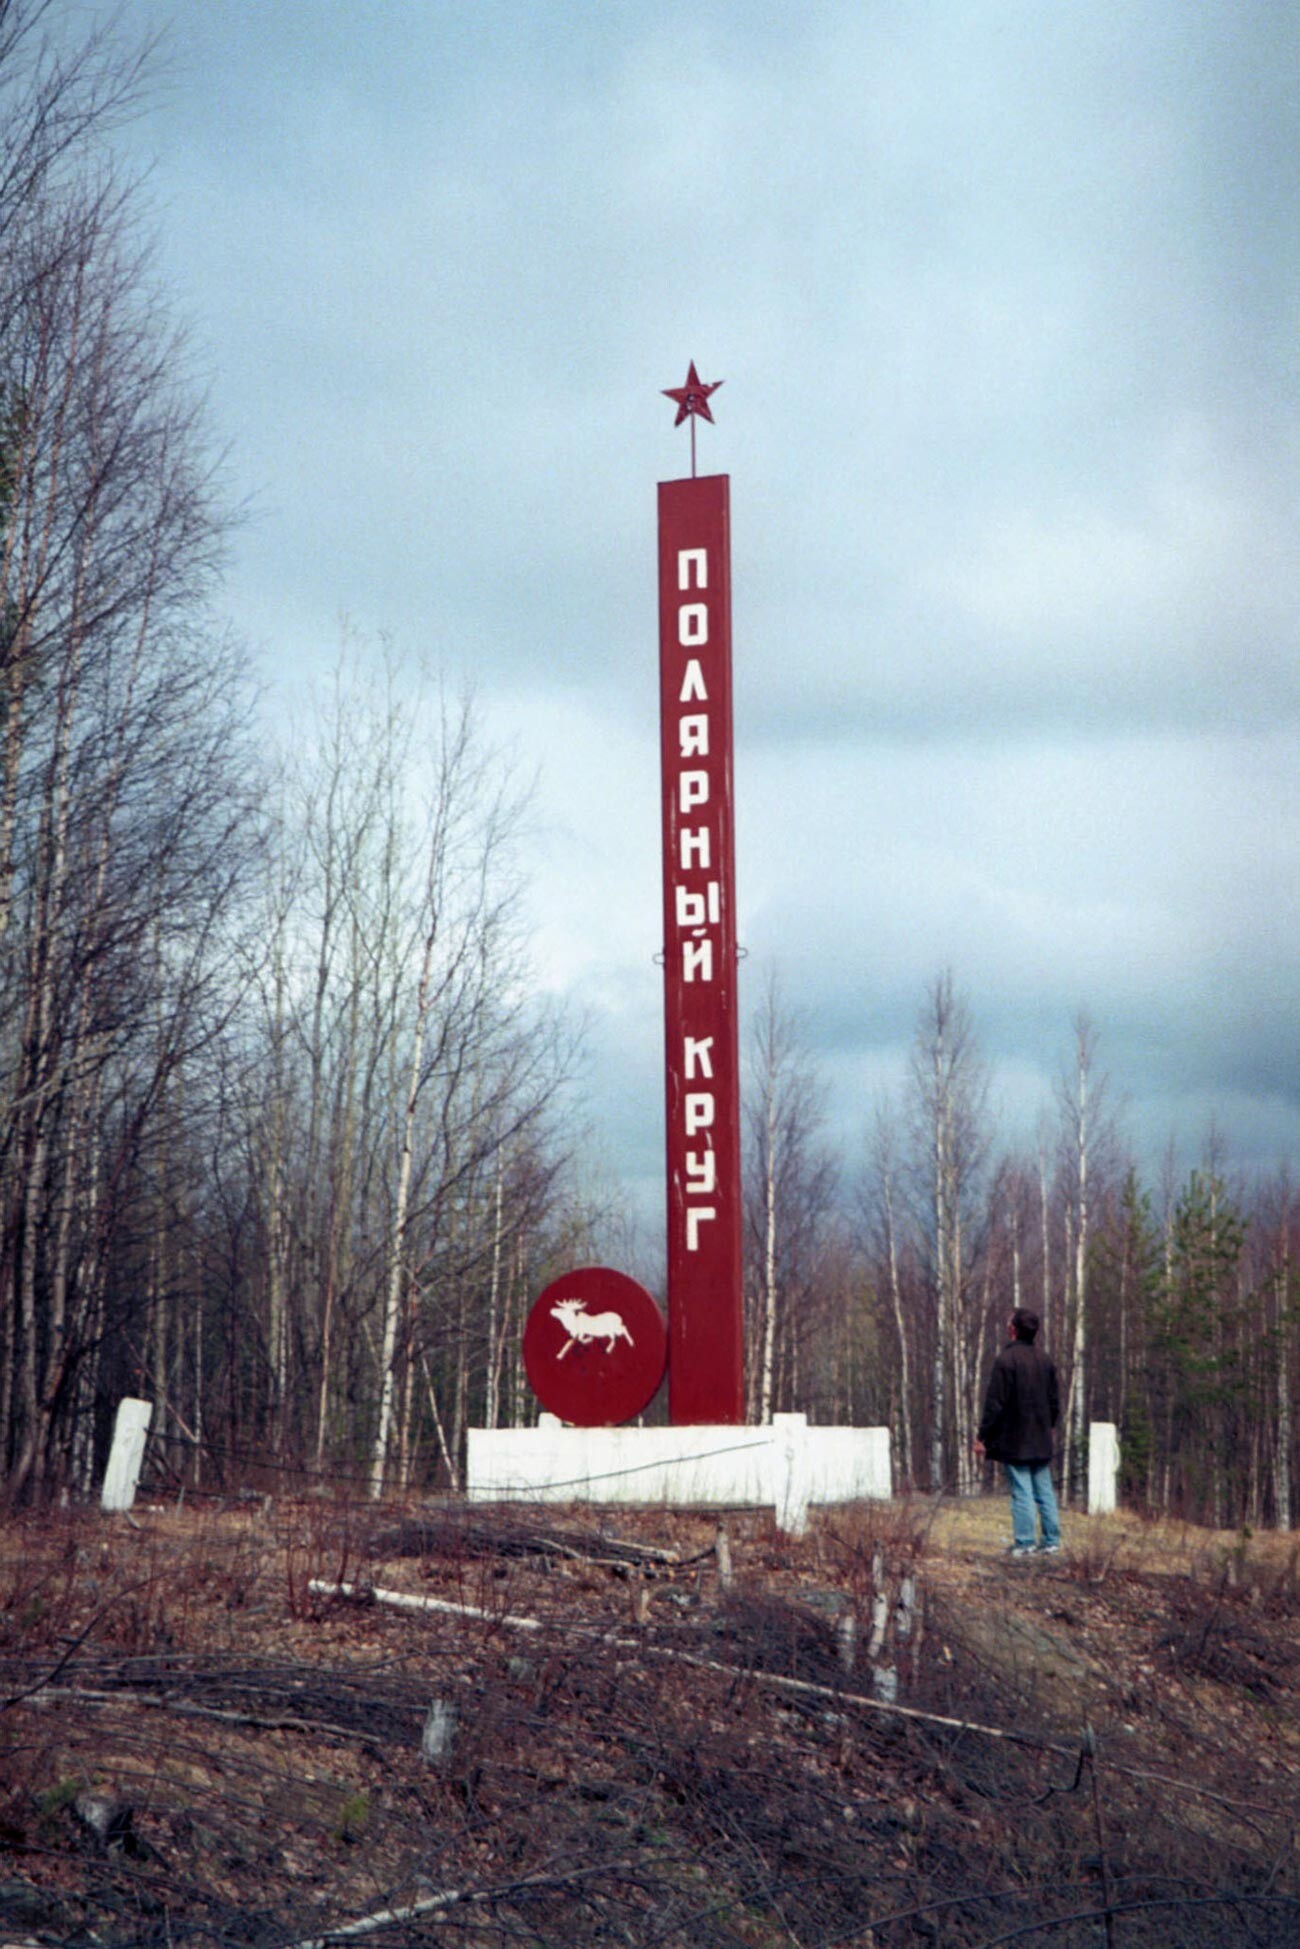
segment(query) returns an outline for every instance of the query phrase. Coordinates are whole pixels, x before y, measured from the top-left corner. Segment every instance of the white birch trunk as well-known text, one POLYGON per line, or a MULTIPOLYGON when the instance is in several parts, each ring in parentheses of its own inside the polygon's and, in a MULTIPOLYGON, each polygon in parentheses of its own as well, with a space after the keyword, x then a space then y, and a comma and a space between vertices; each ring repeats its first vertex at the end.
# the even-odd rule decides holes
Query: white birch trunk
POLYGON ((1287 1272, 1285 1268, 1277 1276, 1279 1325, 1276 1371, 1276 1429, 1273 1474, 1273 1495, 1276 1526, 1281 1530, 1290 1530, 1292 1520, 1291 1469, 1291 1440, 1292 1434, 1289 1348, 1290 1337, 1286 1314, 1287 1272))
POLYGON ((932 1157, 935 1221, 936 1327, 935 1355, 932 1381, 931 1490, 941 1489, 944 1477, 944 1443, 951 1333, 949 1278, 950 1259, 947 1152, 944 1104, 943 1047, 941 1038, 936 1044, 934 1063, 935 1094, 932 1157))
POLYGON ((1041 1240, 1040 1337, 1046 1347, 1050 1341, 1049 1321, 1051 1310, 1051 1248, 1050 1199, 1045 1147, 1039 1149, 1040 1228, 1041 1240))
POLYGON ((891 1301, 899 1348, 899 1377, 900 1391, 899 1428, 901 1458, 904 1478, 910 1485, 913 1479, 911 1426, 909 1352, 899 1273, 891 1175, 887 1170, 883 1176, 882 1186, 885 1204, 887 1250, 891 1301))
POLYGON ((759 1423, 766 1426, 770 1421, 773 1403, 777 1297, 776 1284, 776 1076, 769 1070, 766 1112, 766 1143, 764 1161, 764 1247, 762 1318, 762 1346, 760 1372, 759 1423))
POLYGON ((499 1381, 502 1350, 498 1326, 500 1302, 503 1226, 504 1147, 498 1144, 496 1152, 493 1203, 493 1235, 489 1289, 488 1324, 488 1356, 485 1395, 485 1426, 490 1430, 497 1428, 499 1412, 499 1381))
POLYGON ((429 1404, 439 1450, 448 1474, 449 1484, 453 1492, 458 1492, 461 1486, 458 1468, 447 1439, 431 1371, 425 1354, 422 1350, 420 1358, 424 1373, 429 1404))
POLYGON ((390 1235, 380 1365, 380 1404, 370 1470, 370 1495, 375 1500, 382 1496, 387 1452, 394 1408, 398 1332, 402 1311, 403 1276, 406 1263, 407 1221, 409 1203, 414 1128, 423 1047, 429 971, 434 937, 432 929, 427 939, 418 995, 402 1131, 402 1138, 392 1230, 390 1235))
POLYGON ((1074 1312, 1069 1393, 1066 1416, 1070 1490, 1077 1497, 1086 1481, 1084 1452, 1088 1419, 1087 1396, 1087 1256, 1089 1236, 1089 1082, 1087 1041, 1081 1031, 1078 1052, 1075 1143, 1076 1159, 1076 1225, 1074 1239, 1074 1312))

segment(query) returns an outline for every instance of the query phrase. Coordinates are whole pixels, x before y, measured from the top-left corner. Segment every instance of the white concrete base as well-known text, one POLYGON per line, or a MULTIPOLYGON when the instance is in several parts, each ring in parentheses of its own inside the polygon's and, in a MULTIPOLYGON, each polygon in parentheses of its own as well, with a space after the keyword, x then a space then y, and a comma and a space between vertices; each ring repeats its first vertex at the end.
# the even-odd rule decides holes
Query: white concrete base
POLYGON ((892 1487, 888 1428, 809 1428, 804 1414, 774 1415, 772 1426, 731 1426, 576 1428, 543 1414, 537 1428, 468 1431, 467 1490, 470 1501, 533 1501, 709 1507, 772 1507, 783 1530, 799 1534, 806 1525, 808 1504, 889 1498, 892 1487))

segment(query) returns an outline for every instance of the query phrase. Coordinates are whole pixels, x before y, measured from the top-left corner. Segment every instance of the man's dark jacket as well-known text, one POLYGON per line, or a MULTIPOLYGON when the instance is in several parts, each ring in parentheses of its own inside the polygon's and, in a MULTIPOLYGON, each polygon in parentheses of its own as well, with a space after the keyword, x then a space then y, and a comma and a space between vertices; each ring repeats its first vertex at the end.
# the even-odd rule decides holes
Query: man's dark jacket
POLYGON ((978 1433, 989 1458, 1006 1463, 1040 1463, 1052 1460, 1052 1431, 1059 1417, 1059 1392, 1055 1367, 1049 1357, 1034 1343, 1016 1339, 999 1352, 990 1377, 978 1433))

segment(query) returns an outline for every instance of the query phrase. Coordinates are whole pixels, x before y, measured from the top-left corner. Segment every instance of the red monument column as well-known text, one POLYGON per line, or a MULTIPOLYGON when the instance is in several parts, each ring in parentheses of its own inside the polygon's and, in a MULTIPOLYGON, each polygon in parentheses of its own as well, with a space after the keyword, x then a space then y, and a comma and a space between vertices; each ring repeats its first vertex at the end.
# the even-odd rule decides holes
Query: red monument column
POLYGON ((719 383, 701 385, 692 362, 686 386, 667 393, 679 406, 677 422, 691 420, 692 477, 659 485, 659 565, 666 1114, 669 1403, 673 1425, 744 1421, 741 1211, 731 678, 729 477, 694 475, 695 416, 712 419, 707 398, 719 383))

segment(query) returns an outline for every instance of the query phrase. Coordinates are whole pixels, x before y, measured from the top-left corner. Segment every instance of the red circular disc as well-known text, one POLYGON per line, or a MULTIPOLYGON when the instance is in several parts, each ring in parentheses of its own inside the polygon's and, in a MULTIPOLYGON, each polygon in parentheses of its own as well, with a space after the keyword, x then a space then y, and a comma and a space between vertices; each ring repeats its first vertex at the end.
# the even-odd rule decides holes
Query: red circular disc
POLYGON ((553 1281, 534 1302, 524 1329, 522 1348, 527 1378, 543 1407, 564 1421, 581 1426, 615 1425, 634 1417, 650 1402, 662 1379, 667 1357, 666 1329, 652 1294, 627 1275, 604 1267, 584 1267, 553 1281))

